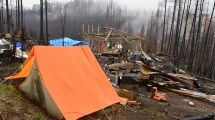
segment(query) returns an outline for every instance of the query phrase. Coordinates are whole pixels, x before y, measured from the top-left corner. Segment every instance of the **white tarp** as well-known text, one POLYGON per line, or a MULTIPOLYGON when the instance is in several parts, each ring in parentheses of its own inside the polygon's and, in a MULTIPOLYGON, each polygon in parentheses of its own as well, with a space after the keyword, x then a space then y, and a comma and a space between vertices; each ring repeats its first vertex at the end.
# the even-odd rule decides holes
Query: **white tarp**
POLYGON ((0 53, 1 55, 4 51, 5 50, 9 50, 13 49, 13 44, 12 44, 8 41, 4 39, 0 39, 0 53))

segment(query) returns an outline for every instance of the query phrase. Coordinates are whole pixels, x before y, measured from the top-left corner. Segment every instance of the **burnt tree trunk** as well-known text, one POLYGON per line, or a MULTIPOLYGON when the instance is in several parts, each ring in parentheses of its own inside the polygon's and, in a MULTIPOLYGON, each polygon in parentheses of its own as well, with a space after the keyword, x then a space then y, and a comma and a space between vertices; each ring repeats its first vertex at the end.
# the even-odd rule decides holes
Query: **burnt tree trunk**
POLYGON ((171 49, 172 39, 173 38, 172 35, 173 37, 174 28, 175 16, 177 4, 177 0, 175 0, 174 3, 174 7, 172 21, 171 26, 169 39, 166 51, 166 53, 170 53, 171 49))
POLYGON ((187 33, 188 22, 190 11, 192 0, 189 0, 187 7, 186 18, 185 26, 183 35, 182 42, 180 48, 179 59, 186 57, 185 56, 185 52, 184 48, 185 50, 185 45, 187 33))
POLYGON ((161 52, 163 52, 164 41, 165 37, 165 33, 166 19, 166 14, 167 4, 167 0, 165 0, 165 6, 164 17, 163 30, 162 38, 161 43, 161 52))
MULTIPOLYGON (((210 31, 210 29, 213 17, 215 6, 215 0, 214 1, 213 10, 212 11, 210 21, 209 20, 209 25, 207 31, 206 38, 205 39, 203 53, 201 59, 202 57, 202 59, 200 63, 200 64, 202 67, 205 62, 206 64, 207 56, 205 56, 206 51, 207 47, 208 39, 210 31), (206 58, 205 59, 205 57, 206 57, 206 58)), ((205 71, 203 68, 202 72, 205 73, 204 71, 205 71)), ((207 52, 208 52, 208 51, 207 50, 207 52)))
POLYGON ((43 44, 44 37, 43 34, 43 0, 40 0, 40 39, 39 44, 43 44))
POLYGON ((7 23, 7 32, 10 33, 10 20, 9 9, 9 5, 8 0, 6 0, 6 9, 7 23))
POLYGON ((48 36, 49 36, 48 29, 48 4, 47 0, 45 0, 45 7, 46 19, 45 17, 46 21, 46 44, 47 44, 49 39, 48 36))

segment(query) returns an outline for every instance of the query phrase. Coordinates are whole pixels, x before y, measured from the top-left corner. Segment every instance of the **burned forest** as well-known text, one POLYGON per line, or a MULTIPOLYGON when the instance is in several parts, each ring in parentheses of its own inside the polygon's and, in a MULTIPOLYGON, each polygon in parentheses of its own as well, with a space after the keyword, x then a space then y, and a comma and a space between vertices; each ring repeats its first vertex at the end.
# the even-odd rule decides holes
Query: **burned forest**
POLYGON ((77 119, 84 120, 92 119, 105 120, 140 120, 144 119, 151 120, 211 120, 215 119, 215 0, 123 0, 0 0, 0 115, 0 119, 4 120, 17 119, 34 119, 47 120, 51 119, 68 120, 73 120, 77 119))

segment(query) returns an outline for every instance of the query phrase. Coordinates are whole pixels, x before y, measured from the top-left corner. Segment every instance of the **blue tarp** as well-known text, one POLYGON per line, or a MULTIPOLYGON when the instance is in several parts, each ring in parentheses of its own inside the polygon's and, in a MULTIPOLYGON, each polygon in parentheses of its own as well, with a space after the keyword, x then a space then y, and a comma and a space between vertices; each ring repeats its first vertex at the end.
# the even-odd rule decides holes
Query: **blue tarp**
POLYGON ((61 38, 55 39, 54 40, 50 40, 49 42, 51 46, 63 46, 63 40, 64 42, 64 46, 77 46, 88 45, 89 47, 89 43, 88 43, 84 41, 79 41, 71 39, 67 37, 63 38, 65 39, 61 38))
POLYGON ((22 51, 26 49, 27 47, 25 43, 20 42, 16 42, 16 48, 22 51))

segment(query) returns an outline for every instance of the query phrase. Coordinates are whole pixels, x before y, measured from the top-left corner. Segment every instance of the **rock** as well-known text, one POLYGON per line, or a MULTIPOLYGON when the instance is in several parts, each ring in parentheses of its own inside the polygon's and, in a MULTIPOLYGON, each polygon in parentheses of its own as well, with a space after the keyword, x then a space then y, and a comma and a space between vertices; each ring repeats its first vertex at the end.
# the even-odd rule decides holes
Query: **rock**
POLYGON ((194 103, 190 101, 189 100, 189 105, 194 106, 194 103))

